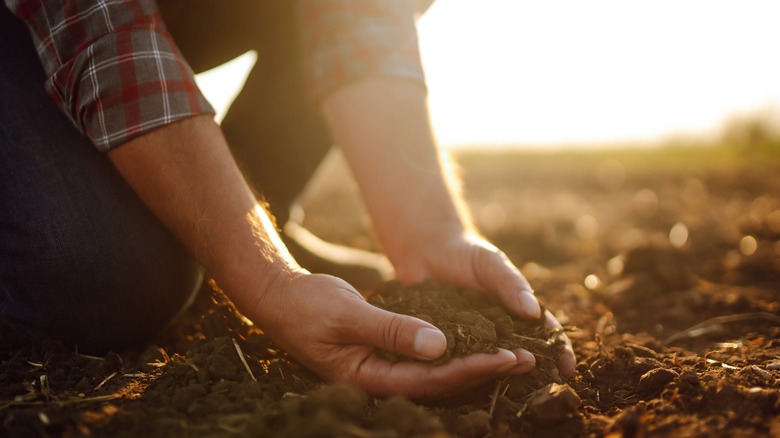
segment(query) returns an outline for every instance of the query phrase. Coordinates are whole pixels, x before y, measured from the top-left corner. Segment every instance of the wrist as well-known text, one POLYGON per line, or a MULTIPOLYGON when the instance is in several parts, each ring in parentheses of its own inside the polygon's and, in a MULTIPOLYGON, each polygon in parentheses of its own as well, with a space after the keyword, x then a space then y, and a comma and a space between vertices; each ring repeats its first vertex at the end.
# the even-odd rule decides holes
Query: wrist
POLYGON ((296 266, 284 264, 271 264, 263 266, 246 269, 239 274, 226 278, 224 284, 216 279, 228 294, 238 310, 260 327, 264 329, 274 324, 275 320, 283 317, 278 311, 281 301, 287 293, 285 292, 296 279, 303 276, 309 275, 308 271, 296 266))
POLYGON ((296 276, 308 273, 293 258, 277 233, 269 216, 260 205, 256 204, 241 220, 236 233, 227 231, 226 236, 234 236, 223 240, 224 244, 212 246, 214 274, 242 312, 248 315, 256 311, 257 303, 296 276))

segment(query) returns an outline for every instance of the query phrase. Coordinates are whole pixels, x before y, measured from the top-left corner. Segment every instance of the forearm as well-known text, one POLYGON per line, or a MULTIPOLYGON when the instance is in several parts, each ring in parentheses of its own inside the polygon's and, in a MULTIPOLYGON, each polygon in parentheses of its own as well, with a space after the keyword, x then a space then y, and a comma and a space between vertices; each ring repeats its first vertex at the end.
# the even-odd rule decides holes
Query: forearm
POLYGON ((336 142, 343 150, 357 179, 383 249, 398 270, 407 254, 424 245, 428 240, 465 232, 470 229, 470 219, 453 184, 453 176, 435 140, 430 124, 424 88, 414 82, 394 79, 374 78, 347 85, 328 95, 323 101, 322 110, 336 142))
POLYGON ((263 208, 259 205, 233 160, 219 128, 209 116, 199 116, 171 124, 135 139, 109 152, 109 157, 122 175, 149 208, 185 245, 229 294, 239 308, 243 310, 253 309, 258 297, 281 275, 299 269, 281 242, 263 208))

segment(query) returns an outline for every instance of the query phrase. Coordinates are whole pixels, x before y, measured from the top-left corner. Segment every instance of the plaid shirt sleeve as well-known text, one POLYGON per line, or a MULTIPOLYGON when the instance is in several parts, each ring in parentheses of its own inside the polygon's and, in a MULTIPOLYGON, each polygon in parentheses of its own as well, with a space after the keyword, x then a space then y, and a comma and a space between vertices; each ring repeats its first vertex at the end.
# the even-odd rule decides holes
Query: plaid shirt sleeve
POLYGON ((106 151, 165 124, 194 115, 214 112, 195 84, 192 71, 183 59, 166 29, 153 0, 5 0, 6 4, 29 28, 48 79, 45 84, 46 90, 79 130, 89 138, 99 150, 106 151))
POLYGON ((420 58, 414 15, 416 11, 411 1, 391 0, 301 0, 299 4, 300 22, 306 63, 308 72, 307 86, 314 101, 318 102, 329 92, 347 83, 370 77, 392 77, 414 81, 425 87, 425 80, 420 58))

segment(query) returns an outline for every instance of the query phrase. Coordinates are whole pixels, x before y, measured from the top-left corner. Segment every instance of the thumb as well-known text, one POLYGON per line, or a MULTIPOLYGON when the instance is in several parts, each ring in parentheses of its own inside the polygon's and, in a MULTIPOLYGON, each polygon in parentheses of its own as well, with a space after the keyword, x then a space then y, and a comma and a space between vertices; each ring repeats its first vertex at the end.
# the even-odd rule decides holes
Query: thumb
POLYGON ((431 324, 414 317, 393 313, 376 307, 364 302, 353 317, 356 328, 353 333, 356 337, 355 342, 365 344, 420 360, 432 360, 438 358, 446 351, 447 343, 446 338, 440 330, 431 324))

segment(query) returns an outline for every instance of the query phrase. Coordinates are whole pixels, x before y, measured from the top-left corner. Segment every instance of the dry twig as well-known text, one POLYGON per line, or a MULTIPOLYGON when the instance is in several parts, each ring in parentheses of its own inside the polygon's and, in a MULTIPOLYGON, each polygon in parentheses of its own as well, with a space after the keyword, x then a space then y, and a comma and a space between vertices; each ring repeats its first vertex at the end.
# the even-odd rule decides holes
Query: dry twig
POLYGON ((492 418, 495 408, 500 388, 505 381, 507 379, 505 378, 498 381, 491 397, 491 401, 488 413, 491 419, 492 418))
POLYGON ((76 354, 85 359, 92 360, 101 361, 105 361, 105 358, 96 356, 79 353, 76 350, 76 354))
POLYGON ((252 380, 256 382, 257 380, 250 368, 239 345, 235 339, 236 338, 231 338, 234 346, 239 357, 245 368, 249 374, 252 379, 252 380))
POLYGON ((113 372, 101 381, 94 389, 96 391, 99 389, 106 383, 110 380, 117 375, 117 372, 113 372))
POLYGON ((47 399, 48 400, 52 397, 48 376, 44 374, 39 377, 41 395, 47 399))
POLYGON ((188 366, 196 372, 196 373, 199 372, 199 368, 188 358, 177 353, 170 358, 170 361, 177 363, 180 363, 188 366))

